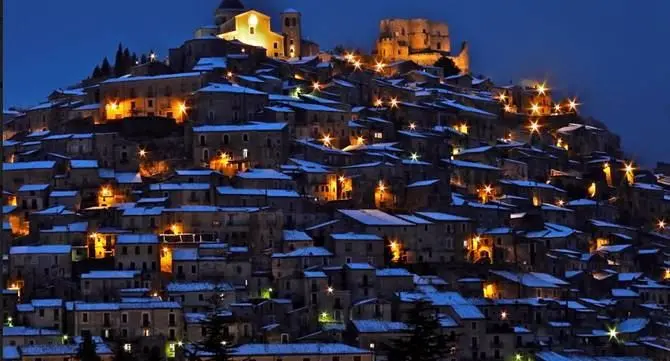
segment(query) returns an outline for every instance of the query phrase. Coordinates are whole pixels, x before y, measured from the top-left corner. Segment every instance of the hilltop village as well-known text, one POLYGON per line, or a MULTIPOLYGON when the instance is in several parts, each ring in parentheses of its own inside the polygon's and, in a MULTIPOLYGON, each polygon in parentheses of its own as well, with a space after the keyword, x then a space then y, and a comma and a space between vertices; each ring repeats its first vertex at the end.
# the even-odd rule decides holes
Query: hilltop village
POLYGON ((392 346, 416 333, 417 304, 428 309, 423 315, 435 325, 443 360, 590 361, 670 360, 670 230, 670 164, 647 170, 623 153, 619 138, 598 121, 580 116, 580 98, 555 98, 550 85, 541 80, 502 85, 472 72, 467 43, 453 53, 447 24, 420 19, 383 19, 372 55, 345 49, 326 51, 304 37, 300 12, 290 8, 280 14, 281 29, 272 29, 270 16, 233 0, 224 0, 215 11, 214 25, 196 29, 194 37, 162 56, 153 52, 135 61, 118 74, 99 68, 92 77, 54 91, 39 106, 4 111, 3 158, 3 330, 4 360, 39 361, 100 360, 225 360, 220 351, 232 360, 331 361, 398 360, 392 346))

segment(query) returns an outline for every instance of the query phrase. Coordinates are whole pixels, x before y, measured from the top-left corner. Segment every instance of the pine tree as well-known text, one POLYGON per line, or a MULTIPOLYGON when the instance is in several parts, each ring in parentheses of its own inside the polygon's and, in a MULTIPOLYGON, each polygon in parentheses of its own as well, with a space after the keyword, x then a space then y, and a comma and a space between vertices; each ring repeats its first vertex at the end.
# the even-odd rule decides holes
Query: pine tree
POLYGON ((83 361, 101 361, 100 357, 97 354, 96 345, 90 333, 88 333, 83 336, 83 342, 79 346, 78 350, 77 355, 78 360, 83 361))
POLYGON ((125 74, 123 69, 124 65, 123 56, 123 48, 121 43, 119 43, 115 56, 114 67, 114 75, 117 77, 121 76, 125 74))
POLYGON ((231 340, 228 334, 228 325, 225 314, 221 312, 221 304, 223 300, 216 296, 210 301, 211 309, 207 317, 202 323, 205 333, 204 339, 201 342, 194 344, 196 352, 212 354, 211 359, 214 361, 230 361, 230 353, 232 346, 231 340))
POLYGON ((101 76, 104 77, 110 77, 112 74, 112 70, 109 62, 106 56, 103 60, 100 70, 101 72, 101 76))
POLYGON ((131 69, 134 64, 128 48, 125 48, 124 52, 123 53, 123 66, 124 74, 125 74, 129 73, 131 69))
POLYGON ((137 54, 134 52, 133 51, 131 58, 131 67, 135 66, 138 60, 137 54))
POLYGON ((101 75, 101 70, 99 66, 97 64, 93 71, 92 76, 93 80, 94 79, 100 78, 102 74, 101 75))
POLYGON ((146 54, 142 54, 140 62, 140 64, 144 64, 147 63, 147 58, 146 54))
POLYGON ((460 69, 459 69, 451 58, 445 57, 443 56, 435 62, 434 66, 442 68, 444 71, 444 76, 446 77, 454 75, 460 74, 460 69))
POLYGON ((410 332, 409 337, 392 340, 392 344, 388 346, 388 361, 436 361, 444 359, 448 353, 447 342, 447 337, 442 334, 440 322, 430 302, 423 300, 418 300, 409 312, 407 322, 410 332))

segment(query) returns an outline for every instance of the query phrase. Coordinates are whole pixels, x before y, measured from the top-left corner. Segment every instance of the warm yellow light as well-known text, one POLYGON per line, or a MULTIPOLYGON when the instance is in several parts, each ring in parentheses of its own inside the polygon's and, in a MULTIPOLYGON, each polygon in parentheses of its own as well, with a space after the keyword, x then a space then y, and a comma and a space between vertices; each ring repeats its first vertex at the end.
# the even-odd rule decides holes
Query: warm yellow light
POLYGON ((572 111, 576 111, 579 104, 578 102, 577 104, 577 99, 575 98, 576 99, 569 100, 568 105, 569 110, 572 111))
POLYGON ((397 98, 392 98, 390 101, 390 106, 393 108, 397 108, 398 106, 398 102, 397 98))
POLYGON ((541 83, 543 84, 538 84, 536 88, 538 93, 538 94, 542 95, 546 95, 545 94, 548 89, 545 83, 541 83))
POLYGON ((146 157, 147 153, 148 152, 144 149, 140 149, 138 153, 141 158, 142 156, 142 158, 146 157))
POLYGON ((258 18, 255 14, 251 14, 249 17, 249 26, 254 27, 258 25, 258 18))
POLYGON ((633 166, 633 162, 629 162, 631 163, 626 164, 624 169, 626 178, 629 184, 634 184, 635 179, 634 170, 635 172, 635 167, 633 166))
POLYGON ((531 106, 531 111, 533 115, 536 115, 540 113, 540 106, 538 104, 534 103, 531 106))
POLYGON ((416 130, 416 124, 413 122, 412 121, 409 125, 409 129, 412 130, 416 130))
POLYGON ((355 70, 360 70, 362 65, 363 64, 359 61, 357 60, 353 63, 355 70))
POLYGON ((331 288, 330 285, 327 289, 327 291, 329 294, 333 294, 334 290, 332 286, 331 288))
POLYGON ((348 53, 345 55, 345 59, 349 62, 353 62, 354 60, 354 55, 352 53, 348 53))
POLYGON ((228 79, 229 78, 232 78, 233 77, 233 73, 229 71, 227 74, 228 79))
POLYGON ((559 104, 555 104, 554 109, 556 113, 560 113, 561 109, 561 105, 559 104))
POLYGON ((506 320, 508 316, 507 312, 506 311, 502 311, 501 314, 501 318, 502 320, 506 320))
POLYGON ((173 234, 178 235, 182 233, 182 228, 179 224, 175 223, 170 226, 170 230, 171 230, 173 234))
POLYGON ((110 110, 117 111, 119 107, 119 106, 117 102, 110 102, 109 107, 112 109, 110 110))
POLYGON ((558 206, 563 207, 565 205, 565 201, 564 200, 560 200, 560 198, 557 202, 557 204, 558 206))
POLYGON ((383 102, 382 99, 377 99, 376 101, 375 99, 374 105, 377 107, 381 107, 383 106, 383 102))
POLYGON ((457 126, 457 130, 464 134, 468 134, 469 130, 469 125, 468 127, 467 123, 462 123, 458 128, 457 126))
POLYGON ((380 192, 384 192, 386 188, 386 187, 383 182, 383 181, 380 180, 378 184, 378 189, 380 192))
POLYGON ((395 241, 391 241, 389 245, 390 251, 391 249, 392 262, 397 262, 400 260, 402 251, 402 246, 399 242, 395 241))
POLYGON ((593 198, 596 196, 597 192, 597 186, 595 182, 594 182, 589 186, 588 191, 590 197, 593 198))
POLYGON ((321 86, 319 82, 317 81, 318 82, 314 82, 312 86, 315 91, 319 91, 321 88, 321 86))
POLYGON ((532 121, 530 125, 529 126, 530 131, 531 129, 531 134, 537 132, 539 133, 539 130, 541 126, 539 125, 539 121, 532 121))
POLYGON ((344 176, 340 176, 339 179, 340 182, 344 182, 346 179, 344 176))
POLYGON ((186 113, 188 108, 187 107, 185 102, 181 102, 179 105, 179 110, 181 114, 185 114, 186 113))
POLYGON ((657 224, 657 226, 660 230, 664 230, 666 227, 666 222, 663 220, 659 220, 657 224))
POLYGON ((151 295, 154 297, 158 297, 158 294, 159 293, 155 292, 151 295))
POLYGON ((99 235, 95 232, 92 233, 88 236, 93 239, 96 239, 98 236, 99 235))
POLYGON ((385 66, 386 65, 382 62, 377 61, 375 67, 377 72, 383 72, 385 66))
POLYGON ((498 98, 500 102, 505 102, 507 100, 507 96, 504 92, 500 92, 502 93, 499 93, 498 98))
POLYGON ((112 191, 110 187, 108 186, 104 186, 103 188, 102 186, 101 193, 102 197, 111 197, 112 195, 112 191))
POLYGON ((511 106, 506 104, 504 107, 505 112, 512 112, 512 108, 511 106))
POLYGON ((518 354, 518 352, 515 356, 515 360, 520 361, 522 358, 521 354, 518 354))
POLYGON ((322 141, 325 146, 331 146, 332 139, 330 135, 328 134, 327 134, 323 136, 322 141))
POLYGON ((361 136, 360 135, 357 139, 357 143, 360 145, 363 145, 365 142, 365 138, 361 136))

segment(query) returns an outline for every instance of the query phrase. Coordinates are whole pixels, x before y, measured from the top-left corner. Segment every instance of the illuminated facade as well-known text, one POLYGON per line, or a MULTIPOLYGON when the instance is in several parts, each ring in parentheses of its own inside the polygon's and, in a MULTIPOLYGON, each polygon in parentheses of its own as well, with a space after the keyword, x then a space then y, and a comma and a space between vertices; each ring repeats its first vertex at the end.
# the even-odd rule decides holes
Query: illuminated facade
POLYGON ((252 45, 265 48, 267 56, 272 57, 285 57, 286 53, 284 47, 284 36, 280 34, 273 32, 271 28, 271 18, 264 14, 254 10, 251 10, 240 14, 222 24, 220 29, 222 32, 217 36, 223 39, 231 41, 238 40, 246 44, 252 45))
POLYGON ((376 44, 376 55, 387 62, 402 60, 411 60, 421 65, 431 66, 444 55, 451 58, 459 69, 464 73, 468 73, 470 70, 468 45, 464 43, 458 55, 452 57, 449 29, 447 23, 436 22, 425 19, 385 19, 380 22, 380 34, 376 44))

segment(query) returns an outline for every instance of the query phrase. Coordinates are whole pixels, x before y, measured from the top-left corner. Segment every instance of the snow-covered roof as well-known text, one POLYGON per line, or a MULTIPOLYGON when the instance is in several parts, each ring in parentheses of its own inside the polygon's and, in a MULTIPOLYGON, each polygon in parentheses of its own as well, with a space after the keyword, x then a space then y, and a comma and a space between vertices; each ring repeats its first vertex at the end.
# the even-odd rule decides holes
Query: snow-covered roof
POLYGON ((117 244, 158 244, 158 239, 157 235, 153 234, 122 234, 117 237, 117 244))
POLYGON ((414 275, 404 268, 383 268, 385 269, 380 269, 376 270, 376 276, 379 277, 413 277, 414 275))
POLYGON ((352 219, 368 226, 412 226, 415 224, 376 209, 362 209, 358 210, 348 209, 340 209, 339 212, 352 219))
POLYGON ((295 355, 336 355, 359 354, 371 354, 371 351, 343 344, 335 343, 298 343, 294 344, 243 344, 234 349, 231 353, 235 356, 272 356, 277 357, 295 355))
POLYGON ((296 230, 283 230, 283 240, 288 241, 312 241, 312 238, 304 232, 296 230))
POLYGON ((237 177, 245 179, 260 179, 283 180, 292 180, 291 177, 283 173, 277 171, 273 169, 267 169, 253 168, 255 169, 250 169, 244 172, 238 172, 237 177))
POLYGON ((290 252, 286 253, 276 253, 272 254, 272 258, 283 258, 306 257, 328 257, 334 255, 330 251, 325 248, 321 247, 307 247, 303 248, 300 248, 290 252))
POLYGON ((36 254, 66 254, 71 253, 72 246, 68 245, 41 245, 39 246, 14 246, 10 248, 10 255, 36 254))
POLYGON ((409 326, 403 322, 398 322, 379 320, 371 319, 366 320, 352 320, 352 324, 359 333, 394 333, 409 332, 409 326))
POLYGON ((432 221, 445 222, 461 222, 470 221, 470 218, 438 212, 417 212, 417 214, 423 217, 427 218, 432 221))
POLYGON ((124 76, 116 78, 113 78, 103 81, 102 84, 116 83, 125 82, 142 81, 147 80, 149 81, 165 79, 185 78, 192 77, 198 77, 202 74, 199 72, 187 72, 185 73, 167 74, 148 76, 124 76))
POLYGON ((3 163, 3 171, 24 171, 38 169, 53 169, 56 163, 55 161, 33 161, 31 162, 23 162, 7 163, 3 163))
POLYGON ((209 93, 213 92, 220 93, 247 94, 245 95, 267 95, 267 93, 250 88, 241 86, 236 84, 213 83, 200 89, 196 92, 205 93, 209 93))
POLYGON ((357 233, 350 232, 346 233, 332 233, 331 236, 334 240, 345 240, 350 241, 348 240, 365 241, 380 241, 383 239, 377 235, 371 234, 363 234, 357 233))
POLYGON ((132 279, 140 275, 140 271, 132 270, 93 270, 86 273, 81 274, 81 279, 132 279))
POLYGON ((277 198, 299 198, 300 196, 297 192, 292 190, 276 189, 260 189, 240 188, 236 188, 228 186, 221 186, 216 189, 218 194, 223 195, 246 196, 266 196, 270 198, 276 197, 277 198))
POLYGON ((50 187, 50 185, 48 184, 23 184, 18 190, 18 192, 42 191, 43 191, 50 187))
POLYGON ((209 133, 242 132, 263 132, 280 131, 287 127, 287 123, 282 122, 274 123, 250 122, 250 123, 238 125, 208 125, 198 126, 193 128, 194 133, 209 133))
POLYGON ((444 162, 451 165, 456 167, 469 168, 476 168, 484 170, 500 170, 500 168, 486 164, 482 163, 474 162, 459 160, 443 159, 443 163, 444 162))
POLYGON ((508 271, 494 270, 490 270, 491 273, 512 282, 522 284, 527 287, 540 288, 558 288, 562 286, 568 286, 568 283, 551 275, 544 273, 538 273, 534 272, 528 273, 517 273, 508 271))

